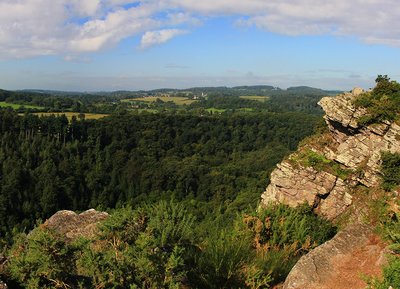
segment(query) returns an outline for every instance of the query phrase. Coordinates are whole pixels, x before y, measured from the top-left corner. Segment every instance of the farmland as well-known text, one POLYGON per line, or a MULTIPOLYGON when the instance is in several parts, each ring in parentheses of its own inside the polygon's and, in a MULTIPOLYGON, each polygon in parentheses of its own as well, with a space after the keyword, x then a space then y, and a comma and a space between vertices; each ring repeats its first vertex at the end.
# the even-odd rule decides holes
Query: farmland
POLYGON ((29 109, 43 109, 43 107, 32 105, 26 105, 20 104, 10 103, 3 101, 1 102, 0 103, 0 107, 9 107, 15 109, 20 109, 22 107, 29 109))
POLYGON ((248 95, 244 96, 240 96, 240 98, 245 99, 252 100, 261 101, 259 102, 264 102, 270 98, 269 96, 263 96, 251 95, 248 95))
POLYGON ((157 99, 158 99, 164 102, 172 102, 176 104, 177 105, 189 105, 192 103, 198 101, 184 97, 168 96, 150 96, 152 97, 137 98, 120 100, 123 102, 137 102, 137 101, 141 102, 145 102, 152 103, 157 101, 157 99))

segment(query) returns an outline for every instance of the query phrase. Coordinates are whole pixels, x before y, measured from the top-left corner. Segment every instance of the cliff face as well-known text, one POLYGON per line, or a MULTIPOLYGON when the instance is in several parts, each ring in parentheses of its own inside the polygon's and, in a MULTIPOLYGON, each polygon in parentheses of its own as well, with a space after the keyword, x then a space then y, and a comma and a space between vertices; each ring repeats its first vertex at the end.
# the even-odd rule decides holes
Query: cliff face
POLYGON ((356 108, 353 104, 354 99, 364 91, 357 87, 350 93, 346 93, 333 97, 324 97, 319 103, 325 112, 324 118, 330 132, 310 140, 295 153, 278 165, 271 175, 271 182, 262 196, 261 206, 270 203, 283 203, 293 207, 305 202, 314 207, 315 212, 332 220, 343 214, 353 201, 352 191, 359 183, 369 188, 378 185, 380 180, 380 157, 382 151, 400 152, 400 126, 395 123, 385 122, 364 127, 358 124, 358 119, 367 113, 364 108, 356 108))

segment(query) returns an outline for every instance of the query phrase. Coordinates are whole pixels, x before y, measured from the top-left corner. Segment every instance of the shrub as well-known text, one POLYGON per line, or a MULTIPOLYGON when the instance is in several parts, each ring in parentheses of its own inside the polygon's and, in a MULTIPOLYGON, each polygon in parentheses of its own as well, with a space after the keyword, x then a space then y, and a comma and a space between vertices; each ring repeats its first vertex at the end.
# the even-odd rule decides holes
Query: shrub
POLYGON ((253 215, 247 215, 244 219, 245 226, 252 236, 252 245, 256 252, 256 257, 255 261, 258 267, 269 274, 272 280, 271 284, 276 284, 283 281, 299 257, 318 245, 333 237, 337 230, 326 220, 317 216, 313 213, 308 205, 305 204, 296 208, 291 208, 285 205, 270 206, 253 215))
POLYGON ((376 85, 374 89, 370 92, 362 94, 354 100, 354 105, 357 107, 363 107, 367 109, 368 115, 363 116, 358 119, 358 124, 364 126, 385 121, 393 121, 397 119, 400 112, 400 84, 395 81, 390 81, 386 74, 385 76, 379 75, 376 80, 376 85))
POLYGON ((212 232, 204 243, 203 249, 196 254, 194 262, 195 262, 194 269, 190 276, 191 283, 195 284, 196 288, 245 288, 244 268, 247 266, 254 256, 254 252, 251 251, 251 242, 248 237, 237 232, 223 230, 219 232, 217 231, 212 232))
POLYGON ((324 155, 318 153, 310 149, 305 149, 293 156, 290 160, 296 164, 294 165, 299 164, 305 167, 311 167, 318 171, 324 171, 332 174, 342 179, 346 179, 353 172, 348 169, 342 168, 342 165, 332 160, 327 159, 324 155))
POLYGON ((193 243, 192 235, 194 219, 181 204, 172 201, 167 203, 163 201, 153 205, 135 209, 129 207, 115 210, 111 216, 100 225, 98 234, 94 240, 80 239, 73 242, 67 242, 64 237, 51 230, 39 227, 28 235, 19 235, 9 253, 10 262, 8 268, 12 277, 22 285, 29 288, 178 288, 186 278, 188 253, 193 243))
POLYGON ((385 229, 385 235, 387 239, 393 243, 389 247, 393 254, 393 255, 388 256, 388 265, 383 268, 383 278, 380 280, 376 278, 369 279, 369 288, 379 289, 396 288, 400 288, 400 224, 400 214, 394 213, 391 219, 387 221, 384 225, 385 229))
POLYGON ((400 185, 400 153, 396 153, 382 152, 381 155, 382 164, 381 167, 381 171, 383 175, 383 180, 382 187, 387 191, 393 190, 396 186, 400 185))
POLYGON ((67 243, 55 232, 47 229, 43 229, 39 227, 28 235, 24 234, 20 234, 15 238, 15 242, 9 253, 9 260, 8 269, 12 277, 19 281, 25 288, 67 288, 76 286, 79 280, 76 277, 76 272, 75 261, 77 257, 76 253, 79 247, 67 243))

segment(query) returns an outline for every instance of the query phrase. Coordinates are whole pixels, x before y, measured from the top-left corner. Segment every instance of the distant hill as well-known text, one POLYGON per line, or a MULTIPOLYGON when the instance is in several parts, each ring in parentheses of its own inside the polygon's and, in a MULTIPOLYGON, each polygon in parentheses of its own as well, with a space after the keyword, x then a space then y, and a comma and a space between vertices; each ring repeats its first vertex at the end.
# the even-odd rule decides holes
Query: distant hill
POLYGON ((225 86, 215 87, 195 87, 184 89, 165 88, 150 90, 136 90, 131 91, 127 90, 109 91, 100 91, 88 92, 51 90, 39 89, 26 89, 13 91, 0 89, 0 99, 4 99, 11 96, 22 95, 38 95, 66 97, 69 96, 73 97, 82 96, 108 96, 120 98, 128 98, 130 97, 160 95, 164 94, 185 95, 205 95, 209 94, 231 96, 253 95, 268 96, 291 94, 307 94, 330 95, 335 95, 343 92, 339 90, 326 90, 305 86, 290 87, 286 89, 282 89, 278 87, 269 85, 255 85, 249 86, 244 86, 227 87, 225 86))
POLYGON ((298 93, 317 94, 321 94, 336 95, 341 93, 344 91, 336 90, 322 90, 322 89, 305 86, 298 86, 294 87, 288 87, 286 91, 293 93, 298 93))
POLYGON ((164 94, 173 95, 191 96, 189 95, 200 96, 208 95, 231 96, 256 95, 261 96, 270 96, 291 95, 295 94, 302 95, 335 95, 340 93, 343 91, 335 90, 322 90, 322 89, 305 86, 291 87, 287 89, 281 89, 281 88, 269 85, 256 85, 252 86, 243 86, 227 87, 223 86, 219 87, 196 87, 184 89, 171 89, 167 88, 151 90, 129 91, 98 92, 92 94, 111 96, 121 98, 130 98, 146 96, 166 95, 164 94))

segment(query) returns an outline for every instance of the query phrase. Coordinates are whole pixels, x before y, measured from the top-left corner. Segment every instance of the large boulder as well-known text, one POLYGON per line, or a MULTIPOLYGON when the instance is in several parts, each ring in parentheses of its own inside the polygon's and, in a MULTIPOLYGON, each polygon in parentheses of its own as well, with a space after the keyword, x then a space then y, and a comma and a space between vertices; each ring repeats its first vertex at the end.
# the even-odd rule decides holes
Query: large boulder
POLYGON ((66 210, 59 211, 52 216, 47 220, 45 222, 42 227, 51 229, 71 240, 80 237, 84 237, 89 238, 93 237, 97 230, 97 224, 102 221, 108 218, 109 214, 105 212, 101 212, 91 209, 78 214, 72 211, 66 210))
POLYGON ((375 234, 369 226, 362 224, 353 224, 340 232, 332 239, 311 251, 307 254, 300 258, 287 277, 283 287, 283 289, 355 289, 364 289, 367 285, 361 276, 379 276, 381 273, 381 267, 385 262, 386 244, 375 234))

